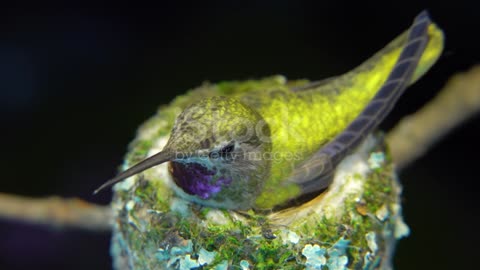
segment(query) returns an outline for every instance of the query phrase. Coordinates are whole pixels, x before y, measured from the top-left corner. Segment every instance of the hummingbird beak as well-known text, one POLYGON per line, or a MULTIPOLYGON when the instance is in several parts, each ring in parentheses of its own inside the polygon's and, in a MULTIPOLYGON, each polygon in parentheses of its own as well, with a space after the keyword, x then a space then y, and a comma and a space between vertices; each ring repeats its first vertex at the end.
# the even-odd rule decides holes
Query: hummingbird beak
POLYGON ((93 194, 96 194, 102 190, 125 179, 141 172, 145 170, 168 161, 176 159, 180 156, 181 157, 186 157, 189 155, 181 154, 179 155, 178 153, 167 150, 164 150, 144 160, 123 172, 106 182, 94 191, 93 194))

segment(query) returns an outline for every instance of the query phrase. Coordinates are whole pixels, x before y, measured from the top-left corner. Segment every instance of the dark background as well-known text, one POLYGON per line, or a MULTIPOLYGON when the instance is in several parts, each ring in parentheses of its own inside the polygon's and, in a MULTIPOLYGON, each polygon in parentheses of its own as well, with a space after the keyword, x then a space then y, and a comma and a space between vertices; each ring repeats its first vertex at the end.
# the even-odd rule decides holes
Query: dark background
MULTIPOLYGON (((0 61, 1 169, 0 192, 39 197, 55 194, 67 197, 79 197, 95 203, 108 204, 111 195, 108 191, 92 197, 91 192, 104 181, 114 175, 139 124, 153 114, 158 106, 206 80, 212 81, 254 78, 281 73, 291 78, 319 79, 343 73, 359 64, 408 27, 417 13, 427 7, 436 22, 444 29, 447 39, 446 50, 439 62, 425 77, 407 91, 382 127, 391 128, 402 116, 414 112, 434 96, 452 74, 466 70, 480 60, 478 5, 465 1, 436 1, 429 4, 416 1, 337 3, 333 1, 278 1, 247 2, 217 1, 213 3, 162 2, 158 7, 135 8, 117 5, 106 8, 1 8, 0 13, 0 61)), ((478 265, 479 240, 478 231, 478 157, 479 119, 478 115, 444 139, 425 156, 400 174, 404 187, 404 211, 406 220, 412 230, 411 236, 400 242, 395 260, 395 269, 467 269, 478 265)), ((0 269, 110 269, 109 244, 110 235, 72 230, 58 230, 1 220, 0 225, 0 269)))

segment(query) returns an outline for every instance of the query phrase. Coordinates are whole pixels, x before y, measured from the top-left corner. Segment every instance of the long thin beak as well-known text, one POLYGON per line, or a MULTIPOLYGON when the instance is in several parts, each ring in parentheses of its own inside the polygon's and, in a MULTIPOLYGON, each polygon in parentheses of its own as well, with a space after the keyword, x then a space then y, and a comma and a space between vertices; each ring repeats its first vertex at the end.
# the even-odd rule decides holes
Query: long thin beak
POLYGON ((125 179, 141 172, 152 167, 177 158, 177 154, 174 152, 164 150, 144 160, 123 172, 113 178, 102 185, 93 192, 93 194, 97 194, 100 191, 108 187, 125 179))

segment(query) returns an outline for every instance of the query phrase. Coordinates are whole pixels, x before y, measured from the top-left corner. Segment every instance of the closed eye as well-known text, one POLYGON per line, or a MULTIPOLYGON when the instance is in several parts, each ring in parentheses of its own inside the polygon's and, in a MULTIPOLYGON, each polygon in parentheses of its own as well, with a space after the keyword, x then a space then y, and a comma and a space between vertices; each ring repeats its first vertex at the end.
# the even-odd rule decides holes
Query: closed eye
POLYGON ((225 146, 219 150, 210 152, 209 157, 213 159, 217 159, 221 157, 224 158, 231 158, 231 155, 235 149, 235 145, 233 142, 225 146))
POLYGON ((231 143, 223 147, 220 151, 221 154, 227 154, 233 152, 235 148, 235 144, 233 143, 231 143))

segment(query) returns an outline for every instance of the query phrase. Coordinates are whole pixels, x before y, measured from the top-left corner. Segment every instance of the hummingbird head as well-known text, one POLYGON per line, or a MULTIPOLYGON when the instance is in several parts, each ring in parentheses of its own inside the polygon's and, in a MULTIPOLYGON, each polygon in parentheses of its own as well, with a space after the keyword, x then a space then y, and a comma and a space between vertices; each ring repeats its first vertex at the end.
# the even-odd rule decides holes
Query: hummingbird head
POLYGON ((270 165, 270 160, 262 158, 264 153, 271 151, 270 132, 266 123, 258 113, 236 99, 221 97, 212 97, 193 104, 185 109, 177 118, 168 143, 165 148, 175 152, 180 155, 169 162, 169 170, 176 185, 185 193, 186 197, 200 203, 216 207, 231 208, 246 208, 252 205, 254 200, 262 188, 264 180, 269 173, 270 165))
POLYGON ((143 161, 120 174, 100 187, 96 192, 108 186, 149 168, 165 162, 169 162, 169 171, 175 184, 175 189, 180 196, 204 205, 222 208, 237 209, 245 209, 252 206, 256 198, 261 191, 265 180, 270 172, 271 160, 264 158, 264 153, 271 151, 270 132, 268 125, 256 111, 236 99, 224 97, 210 97, 202 100, 189 106, 177 117, 168 142, 161 152, 143 161))

